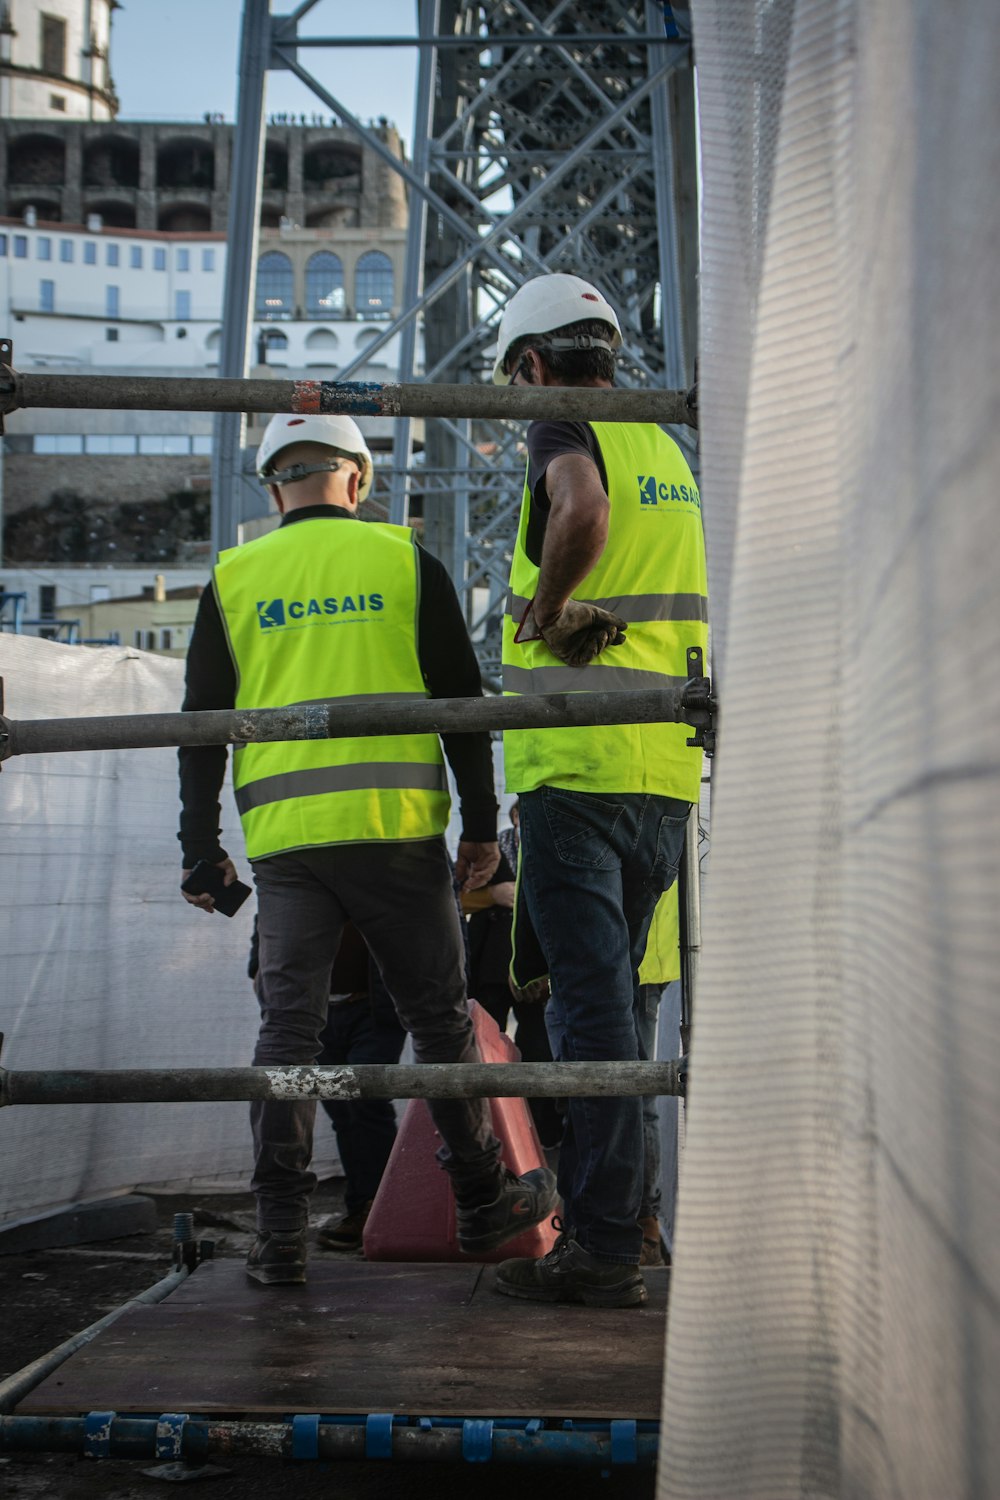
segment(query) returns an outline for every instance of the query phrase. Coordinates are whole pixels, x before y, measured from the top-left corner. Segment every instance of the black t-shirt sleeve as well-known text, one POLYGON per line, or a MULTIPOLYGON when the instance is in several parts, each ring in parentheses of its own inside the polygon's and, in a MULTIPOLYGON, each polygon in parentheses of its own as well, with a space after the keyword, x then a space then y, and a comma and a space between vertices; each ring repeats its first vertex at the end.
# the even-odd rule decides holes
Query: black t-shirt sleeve
POLYGON ((528 457, 527 481, 530 494, 526 546, 529 560, 536 565, 540 564, 549 506, 545 477, 548 466, 554 458, 568 453, 590 458, 595 463, 606 494, 608 487, 605 465, 596 435, 589 423, 564 421, 538 421, 530 424, 527 430, 526 441, 528 457))
MULTIPOLYGON (((420 598, 418 622, 418 655, 423 678, 432 698, 477 697, 482 695, 481 674, 453 582, 441 562, 423 549, 417 549, 420 574, 420 598)), ((442 735, 442 744, 458 788, 464 839, 476 842, 490 842, 496 839, 497 804, 495 795, 490 734, 442 735)))
MULTIPOLYGON (((178 751, 181 809, 179 838, 185 868, 191 868, 200 858, 215 864, 227 857, 219 841, 221 830, 220 795, 227 763, 227 747, 220 746, 180 747, 178 751)), ((186 663, 185 694, 182 706, 184 712, 231 708, 235 705, 236 676, 214 590, 210 585, 202 594, 190 640, 186 663)))

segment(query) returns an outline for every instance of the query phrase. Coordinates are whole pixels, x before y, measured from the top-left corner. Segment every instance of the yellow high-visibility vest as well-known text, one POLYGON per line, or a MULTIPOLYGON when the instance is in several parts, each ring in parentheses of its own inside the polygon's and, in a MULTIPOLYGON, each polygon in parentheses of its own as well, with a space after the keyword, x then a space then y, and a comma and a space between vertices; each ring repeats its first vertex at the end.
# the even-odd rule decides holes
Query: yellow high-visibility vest
POLYGON ((652 918, 645 953, 638 972, 639 983, 664 985, 681 977, 679 938, 679 886, 676 880, 671 887, 660 896, 652 918))
MULTIPOLYGON (((536 590, 540 570, 525 551, 530 499, 526 483, 503 626, 503 690, 508 694, 675 688, 688 679, 687 649, 698 646, 707 654, 707 578, 699 492, 678 446, 654 424, 617 424, 592 422, 607 474, 610 508, 608 540, 600 560, 574 592, 573 598, 609 609, 629 622, 625 644, 607 648, 584 669, 563 665, 542 640, 515 642, 516 628, 536 590)), ((592 792, 645 792, 698 801, 703 752, 686 744, 693 731, 681 723, 508 731, 503 735, 507 790, 520 793, 545 785, 592 792)))
MULTIPOLYGON (((335 699, 345 703, 428 698, 417 655, 418 558, 412 533, 407 528, 321 517, 298 521, 222 554, 214 571, 214 586, 237 674, 236 708, 281 707, 335 699)), ((234 787, 251 860, 301 848, 366 841, 423 839, 439 835, 447 825, 450 803, 440 741, 433 734, 246 744, 234 752, 234 787)))

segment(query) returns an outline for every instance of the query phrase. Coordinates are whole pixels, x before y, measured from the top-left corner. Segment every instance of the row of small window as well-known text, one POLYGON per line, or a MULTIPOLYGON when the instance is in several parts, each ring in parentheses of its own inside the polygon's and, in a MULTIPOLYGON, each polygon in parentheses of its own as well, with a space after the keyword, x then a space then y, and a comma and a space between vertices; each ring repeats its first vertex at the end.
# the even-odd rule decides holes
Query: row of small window
MULTIPOLYGON (((212 453, 212 436, 168 435, 48 435, 36 434, 33 438, 31 451, 37 454, 139 455, 154 456, 195 455, 206 456, 212 453)), ((19 447, 24 437, 20 437, 18 443, 19 451, 26 451, 19 447)))
MULTIPOLYGON (((39 284, 39 310, 44 313, 56 313, 56 284, 53 279, 42 278, 39 284)), ((192 316, 192 293, 188 290, 177 290, 174 294, 174 319, 181 321, 190 320, 192 316)), ((121 306, 120 287, 113 285, 105 287, 105 301, 104 316, 108 318, 117 318, 121 316, 121 306)), ((117 330, 108 330, 108 338, 112 341, 117 341, 117 330)))
MULTIPOLYGON (((256 289, 256 316, 265 319, 284 319, 293 317, 295 304, 294 271, 290 258, 281 252, 272 251, 259 256, 256 289)), ((331 317, 346 310, 344 267, 338 255, 323 250, 313 255, 306 265, 306 308, 308 316, 331 317)), ((355 274, 355 305, 358 312, 374 318, 390 316, 394 297, 394 276, 391 259, 381 251, 368 251, 358 259, 355 274)))
POLYGON ((133 633, 133 643, 135 648, 148 651, 176 649, 185 644, 187 632, 184 628, 176 628, 144 629, 136 628, 133 633))
MULTIPOLYGON (((12 237, 14 258, 28 258, 29 243, 27 235, 17 234, 10 237, 5 233, 0 233, 0 258, 8 256, 8 239, 12 237)), ((181 273, 192 271, 192 252, 189 248, 177 247, 174 254, 174 270, 181 273)), ((36 259, 50 262, 53 258, 53 240, 46 236, 39 236, 36 241, 36 259)), ((159 271, 167 271, 167 248, 153 246, 151 250, 151 269, 159 271)), ((144 246, 131 244, 128 248, 128 264, 131 269, 144 269, 144 246)), ((116 267, 122 264, 121 255, 122 246, 109 242, 105 247, 105 266, 116 267)), ((62 238, 59 242, 59 260, 64 263, 73 263, 75 258, 75 241, 62 238)), ((216 266, 216 252, 214 248, 203 247, 201 251, 201 271, 214 273, 216 266)), ((83 264, 96 266, 98 258, 97 242, 85 241, 83 245, 83 264)))

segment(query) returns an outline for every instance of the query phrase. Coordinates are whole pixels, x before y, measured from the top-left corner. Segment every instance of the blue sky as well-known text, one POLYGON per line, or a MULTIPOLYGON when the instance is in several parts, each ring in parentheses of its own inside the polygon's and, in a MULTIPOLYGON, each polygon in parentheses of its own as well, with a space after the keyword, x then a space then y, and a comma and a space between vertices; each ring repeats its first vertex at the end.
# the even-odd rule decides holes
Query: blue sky
MULTIPOLYGON (((121 101, 120 118, 132 120, 201 120, 206 112, 221 113, 231 123, 235 115, 242 0, 123 0, 123 7, 114 13, 111 54, 112 70, 121 101)), ((303 49, 300 60, 348 109, 367 120, 384 114, 396 124, 410 149, 417 50, 413 49, 303 49)), ((320 0, 299 25, 301 36, 415 35, 415 0, 368 0, 362 6, 345 0, 320 0)), ((268 113, 329 113, 311 92, 285 71, 268 73, 266 104, 268 113)), ((271 0, 274 14, 288 14, 296 7, 296 0, 271 0)))

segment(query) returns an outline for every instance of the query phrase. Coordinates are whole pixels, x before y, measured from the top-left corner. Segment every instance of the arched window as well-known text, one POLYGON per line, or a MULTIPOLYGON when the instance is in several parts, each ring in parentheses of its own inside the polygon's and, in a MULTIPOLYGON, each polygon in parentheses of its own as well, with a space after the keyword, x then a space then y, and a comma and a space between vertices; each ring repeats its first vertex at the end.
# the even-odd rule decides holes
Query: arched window
POLYGON ((366 317, 391 316, 394 292, 392 264, 388 256, 379 251, 368 251, 357 262, 355 294, 358 314, 366 317))
POLYGON ((290 259, 280 252, 269 252, 260 256, 258 262, 256 292, 256 317, 264 319, 284 319, 293 317, 293 271, 290 259))
POLYGON ((308 315, 314 317, 327 317, 345 312, 345 299, 343 265, 339 257, 331 252, 322 251, 312 256, 308 263, 306 273, 306 299, 308 315))
POLYGON ((339 346, 338 336, 331 330, 324 328, 319 328, 310 332, 306 339, 306 348, 311 351, 316 350, 334 352, 339 346))

